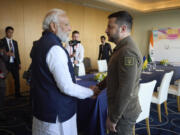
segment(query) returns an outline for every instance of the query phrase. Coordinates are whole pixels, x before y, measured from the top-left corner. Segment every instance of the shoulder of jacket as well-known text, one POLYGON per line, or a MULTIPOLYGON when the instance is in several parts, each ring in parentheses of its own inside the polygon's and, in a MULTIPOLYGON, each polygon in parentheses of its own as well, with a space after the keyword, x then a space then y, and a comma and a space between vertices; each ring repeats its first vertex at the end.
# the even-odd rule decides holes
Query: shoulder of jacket
POLYGON ((17 43, 17 41, 13 39, 13 42, 17 43))
POLYGON ((4 38, 0 39, 2 41, 6 41, 6 40, 5 36, 4 38))

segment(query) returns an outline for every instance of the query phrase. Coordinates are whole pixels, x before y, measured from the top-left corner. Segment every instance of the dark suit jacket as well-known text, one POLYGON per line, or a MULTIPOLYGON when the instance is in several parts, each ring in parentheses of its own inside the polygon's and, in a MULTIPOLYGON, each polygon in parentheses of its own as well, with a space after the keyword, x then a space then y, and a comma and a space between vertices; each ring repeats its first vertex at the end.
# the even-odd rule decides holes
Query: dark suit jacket
MULTIPOLYGON (((14 60, 16 61, 14 61, 17 66, 19 66, 19 64, 21 64, 20 58, 19 54, 18 45, 17 41, 13 40, 12 40, 14 48, 15 58, 14 60)), ((9 53, 9 49, 8 44, 6 38, 2 38, 4 39, 1 39, 1 42, 7 53, 8 51, 9 53)), ((6 63, 8 69, 10 62, 9 64, 10 57, 8 57, 8 61, 6 63)))
POLYGON ((102 45, 102 43, 99 47, 99 55, 98 60, 101 60, 106 59, 108 61, 110 57, 111 53, 112 55, 112 50, 110 44, 109 43, 105 43, 105 45, 102 45))

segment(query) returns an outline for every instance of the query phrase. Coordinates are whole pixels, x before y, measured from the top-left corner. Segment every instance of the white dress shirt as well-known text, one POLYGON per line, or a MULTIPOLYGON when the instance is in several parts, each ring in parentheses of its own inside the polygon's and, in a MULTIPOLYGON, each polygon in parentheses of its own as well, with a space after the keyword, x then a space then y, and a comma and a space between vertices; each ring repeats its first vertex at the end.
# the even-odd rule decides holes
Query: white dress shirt
POLYGON ((84 99, 93 95, 93 91, 91 89, 81 86, 77 84, 73 83, 70 73, 68 65, 68 60, 67 55, 63 49, 60 46, 56 45, 49 50, 49 51, 46 58, 46 61, 50 71, 52 74, 55 80, 60 91, 67 95, 75 97, 80 99, 84 99))
MULTIPOLYGON (((6 37, 7 42, 9 50, 9 51, 12 50, 14 54, 14 46, 12 41, 13 40, 6 37), (11 41, 12 48, 10 47, 10 43, 11 41)), ((8 62, 13 63, 14 63, 14 60, 15 56, 10 56, 10 61, 8 62)))
MULTIPOLYGON (((75 59, 76 61, 77 59, 78 63, 82 63, 84 58, 84 48, 82 44, 80 43, 78 43, 75 47, 76 52, 75 59)), ((65 48, 66 48, 70 56, 71 55, 73 54, 73 47, 68 44, 70 43, 67 43, 65 48)), ((74 58, 71 58, 72 63, 74 63, 74 58)), ((79 66, 79 64, 76 65, 79 66)))

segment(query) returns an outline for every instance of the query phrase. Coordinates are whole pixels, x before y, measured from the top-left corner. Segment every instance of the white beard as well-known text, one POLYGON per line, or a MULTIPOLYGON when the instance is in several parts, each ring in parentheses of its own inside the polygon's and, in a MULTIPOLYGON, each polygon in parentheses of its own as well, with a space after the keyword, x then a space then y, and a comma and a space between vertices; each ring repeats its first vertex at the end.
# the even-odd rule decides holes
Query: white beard
POLYGON ((69 33, 66 33, 61 30, 60 26, 59 25, 58 30, 56 35, 61 39, 61 41, 65 43, 69 41, 69 33))

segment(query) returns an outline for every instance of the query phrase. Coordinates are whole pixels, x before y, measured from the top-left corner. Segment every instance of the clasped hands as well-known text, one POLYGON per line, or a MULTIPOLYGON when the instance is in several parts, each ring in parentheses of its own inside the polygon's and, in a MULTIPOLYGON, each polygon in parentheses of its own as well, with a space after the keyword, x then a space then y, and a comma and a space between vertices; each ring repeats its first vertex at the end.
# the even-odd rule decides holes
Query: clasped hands
POLYGON ((10 56, 14 56, 14 53, 10 51, 5 53, 7 54, 5 55, 10 56))
POLYGON ((90 86, 90 90, 91 88, 94 93, 95 94, 91 97, 94 99, 97 98, 97 97, 101 91, 98 86, 90 86))

